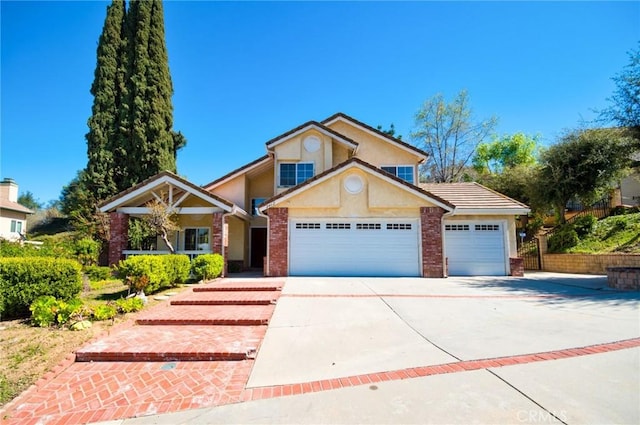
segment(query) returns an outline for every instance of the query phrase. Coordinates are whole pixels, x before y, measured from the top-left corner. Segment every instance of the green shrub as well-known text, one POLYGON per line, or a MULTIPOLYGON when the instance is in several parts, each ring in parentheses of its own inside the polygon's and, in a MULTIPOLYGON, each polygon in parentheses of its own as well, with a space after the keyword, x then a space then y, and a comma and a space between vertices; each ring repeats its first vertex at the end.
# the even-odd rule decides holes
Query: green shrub
POLYGON ((219 254, 203 254, 194 258, 191 265, 191 270, 196 279, 201 280, 212 279, 220 276, 223 270, 224 262, 223 257, 219 254))
POLYGON ((565 226, 549 237, 548 242, 548 249, 549 253, 561 253, 572 247, 576 246, 579 242, 579 238, 576 232, 572 226, 565 226))
POLYGON ((579 217, 572 223, 574 229, 579 238, 582 238, 592 232, 598 220, 595 216, 591 214, 587 214, 579 217))
POLYGON ((99 321, 107 320, 112 319, 116 316, 118 312, 116 306, 109 304, 101 304, 94 307, 92 315, 94 320, 99 321))
POLYGON ((119 277, 134 289, 139 287, 138 291, 142 289, 146 292, 152 293, 169 286, 174 286, 179 283, 185 282, 189 275, 189 260, 187 255, 140 255, 130 257, 120 262, 117 267, 119 277))
POLYGON ((175 286, 180 283, 184 283, 189 278, 191 265, 188 255, 165 255, 161 257, 165 264, 165 269, 169 275, 169 281, 172 286, 175 286))
POLYGON ((94 265, 97 264, 98 259, 100 252, 101 246, 100 242, 98 242, 90 238, 85 238, 74 241, 73 245, 73 249, 76 259, 84 266, 94 265))
POLYGON ((116 306, 119 312, 124 313, 136 312, 141 310, 144 306, 144 302, 141 298, 135 297, 130 298, 126 298, 120 299, 116 301, 116 306))
POLYGON ((46 295, 39 297, 31 304, 29 308, 32 314, 32 321, 34 325, 42 327, 47 327, 55 325, 63 325, 67 323, 73 315, 82 310, 83 304, 81 300, 77 299, 73 299, 67 302, 62 300, 58 300, 51 296, 46 295))
POLYGON ((112 270, 108 267, 103 267, 92 265, 93 266, 88 266, 84 268, 84 272, 87 276, 91 282, 95 282, 107 280, 111 278, 112 274, 112 270))
POLYGON ((64 301, 69 300, 77 296, 82 291, 81 267, 76 261, 64 259, 30 257, 32 258, 0 258, 0 291, 2 303, 0 310, 4 316, 12 318, 17 317, 28 317, 30 305, 40 296, 49 295, 64 301))

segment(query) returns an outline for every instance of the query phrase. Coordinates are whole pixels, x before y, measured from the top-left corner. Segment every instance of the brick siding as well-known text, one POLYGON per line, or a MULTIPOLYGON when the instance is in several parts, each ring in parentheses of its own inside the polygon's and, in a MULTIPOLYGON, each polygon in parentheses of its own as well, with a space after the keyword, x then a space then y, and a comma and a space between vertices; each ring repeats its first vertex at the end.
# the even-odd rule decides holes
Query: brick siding
POLYGON ((227 250, 223 250, 223 241, 224 220, 225 220, 223 212, 215 212, 212 216, 212 243, 211 247, 213 253, 217 253, 223 255, 224 262, 222 276, 227 276, 228 267, 227 254, 227 250))
POLYGON ((123 259, 123 251, 127 248, 128 242, 128 229, 129 215, 127 214, 115 212, 110 212, 110 237, 109 244, 108 263, 110 266, 116 264, 123 259))
POLYGON ((420 207, 421 227, 422 255, 422 265, 423 277, 432 278, 440 278, 445 277, 445 273, 443 261, 442 217, 444 213, 444 209, 437 207, 420 207))
POLYGON ((288 208, 271 208, 266 211, 269 218, 268 241, 267 274, 270 276, 288 276, 288 208))
POLYGON ((524 262, 523 258, 517 257, 513 257, 509 259, 510 265, 510 274, 511 276, 522 277, 524 276, 524 262))

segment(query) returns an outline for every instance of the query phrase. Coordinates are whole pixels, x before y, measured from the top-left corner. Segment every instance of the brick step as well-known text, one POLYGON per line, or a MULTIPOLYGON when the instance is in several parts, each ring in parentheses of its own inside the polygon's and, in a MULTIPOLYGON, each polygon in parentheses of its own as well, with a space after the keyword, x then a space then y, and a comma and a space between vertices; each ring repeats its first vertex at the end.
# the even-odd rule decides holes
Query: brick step
POLYGON ((266 331, 266 326, 136 326, 87 345, 76 351, 76 361, 81 362, 98 361, 102 362, 117 361, 159 362, 172 361, 232 361, 253 358, 266 331))
POLYGON ((172 300, 170 305, 265 305, 274 304, 280 295, 280 291, 230 291, 216 292, 206 291, 204 292, 192 293, 180 299, 172 300))
POLYGON ((155 309, 147 313, 140 316, 135 322, 140 325, 200 325, 245 326, 266 325, 271 317, 275 307, 274 305, 170 305, 165 308, 155 309))
POLYGON ((283 282, 267 282, 261 283, 248 281, 246 282, 226 282, 216 282, 195 286, 193 288, 193 292, 204 292, 215 291, 213 292, 232 291, 280 291, 283 285, 283 282))

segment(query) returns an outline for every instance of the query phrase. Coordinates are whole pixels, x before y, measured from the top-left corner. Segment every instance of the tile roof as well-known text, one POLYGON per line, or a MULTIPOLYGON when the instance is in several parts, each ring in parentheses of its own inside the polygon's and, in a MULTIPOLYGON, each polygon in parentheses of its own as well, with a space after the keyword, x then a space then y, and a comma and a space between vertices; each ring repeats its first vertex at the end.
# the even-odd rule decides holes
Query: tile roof
POLYGON ((341 140, 356 147, 359 146, 357 142, 339 133, 332 129, 327 127, 322 123, 314 121, 309 121, 289 131, 266 142, 267 148, 288 137, 295 134, 308 127, 315 127, 320 130, 330 134, 336 138, 336 139, 341 140))
POLYGON ((269 160, 271 156, 267 154, 263 156, 236 169, 206 184, 202 185, 202 188, 206 189, 216 185, 223 181, 224 181, 230 178, 263 162, 269 160))
POLYGON ((4 209, 14 211, 20 212, 28 214, 32 214, 35 212, 28 208, 18 203, 10 201, 6 199, 0 199, 0 209, 4 209))
POLYGON ((490 189, 476 182, 468 183, 426 183, 418 184, 421 188, 438 196, 448 201, 456 207, 456 210, 512 210, 516 211, 529 210, 528 206, 522 203, 490 189))

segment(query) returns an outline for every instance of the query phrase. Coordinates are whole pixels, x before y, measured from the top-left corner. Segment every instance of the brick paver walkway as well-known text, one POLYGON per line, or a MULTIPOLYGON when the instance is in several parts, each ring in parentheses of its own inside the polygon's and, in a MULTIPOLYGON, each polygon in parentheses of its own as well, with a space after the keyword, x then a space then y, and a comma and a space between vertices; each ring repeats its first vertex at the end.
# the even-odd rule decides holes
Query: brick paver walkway
MULTIPOLYGON (((269 398, 307 393, 435 375, 501 367, 582 356, 640 347, 640 338, 546 352, 482 359, 456 361, 449 363, 307 382, 254 388, 245 387, 254 362, 248 352, 244 360, 230 361, 209 361, 198 358, 201 354, 224 350, 241 352, 257 340, 259 345, 265 330, 264 325, 254 327, 213 325, 209 326, 186 325, 146 326, 141 325, 123 329, 113 335, 90 344, 79 351, 79 357, 105 355, 105 360, 111 360, 109 354, 133 355, 144 352, 151 353, 156 342, 155 361, 116 361, 70 362, 61 366, 6 406, 0 414, 5 424, 76 424, 120 419, 269 398), (191 361, 173 361, 162 353, 192 355, 191 361), (138 330, 147 331, 146 337, 133 333, 138 330), (141 342, 138 348, 132 338, 141 342)), ((197 291, 208 295, 219 283, 193 287, 200 290, 179 295, 179 299, 192 299, 197 291)), ((172 312, 174 308, 184 308, 184 305, 172 306, 165 305, 153 309, 153 317, 159 311, 172 312)), ((244 284, 234 284, 234 288, 252 291, 244 284)), ((263 317, 263 306, 257 305, 257 317, 263 317)), ((246 312, 245 306, 237 306, 246 312)))

